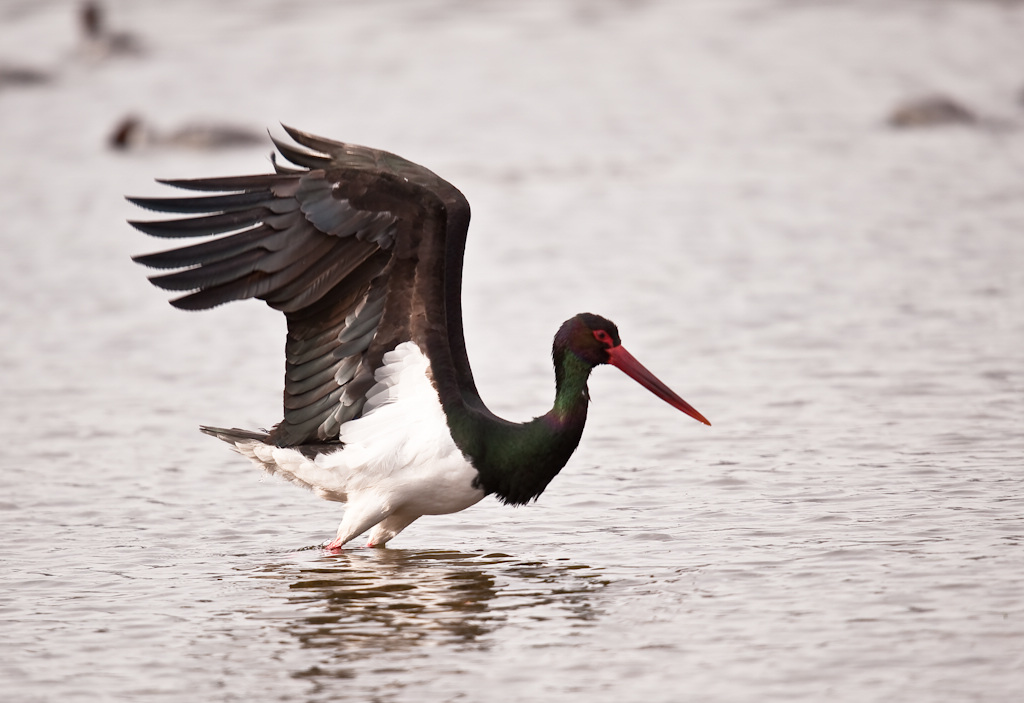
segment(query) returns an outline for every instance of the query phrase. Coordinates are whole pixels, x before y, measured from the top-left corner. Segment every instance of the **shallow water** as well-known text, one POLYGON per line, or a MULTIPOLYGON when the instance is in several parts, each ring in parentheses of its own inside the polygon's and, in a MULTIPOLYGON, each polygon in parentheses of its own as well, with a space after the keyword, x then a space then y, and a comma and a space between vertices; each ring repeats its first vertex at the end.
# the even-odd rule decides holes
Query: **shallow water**
POLYGON ((712 3, 282 3, 266 0, 241 11, 205 3, 111 3, 111 24, 140 32, 143 56, 99 58, 76 47, 70 3, 10 3, 0 11, 1 61, 53 70, 47 85, 0 87, 0 211, 4 212, 0 366, 4 450, 0 462, 0 680, 9 700, 282 700, 1007 701, 1024 689, 1024 237, 1024 107, 1024 5, 1011 2, 810 3, 758 0, 712 3), (171 309, 127 257, 161 247, 122 224, 135 213, 120 196, 167 194, 150 179, 267 170, 266 148, 198 152, 166 145, 115 155, 103 141, 127 111, 142 112, 166 132, 201 118, 258 128, 281 121, 324 135, 380 146, 426 163, 462 188, 474 207, 465 283, 467 340, 481 392, 494 410, 515 420, 541 413, 551 398, 550 335, 565 317, 588 309, 615 319, 630 350, 713 421, 709 429, 683 417, 610 369, 594 373, 590 423, 577 455, 536 504, 513 510, 490 499, 458 515, 421 519, 384 550, 354 549, 333 557, 314 548, 336 529, 341 509, 258 472, 195 429, 199 423, 260 428, 279 420, 282 320, 251 303, 191 316, 171 309), (975 124, 893 131, 884 119, 900 101, 931 92, 949 92, 980 116, 975 124))

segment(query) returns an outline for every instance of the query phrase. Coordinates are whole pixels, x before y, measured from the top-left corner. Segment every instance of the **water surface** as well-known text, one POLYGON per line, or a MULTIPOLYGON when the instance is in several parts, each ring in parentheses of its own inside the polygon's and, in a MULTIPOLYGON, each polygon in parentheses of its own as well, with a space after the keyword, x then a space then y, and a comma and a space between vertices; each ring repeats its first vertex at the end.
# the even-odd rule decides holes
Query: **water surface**
POLYGON ((1024 238, 1022 107, 1024 6, 1005 2, 808 3, 756 0, 714 3, 284 3, 267 0, 240 9, 203 3, 111 3, 110 22, 146 41, 143 56, 97 58, 79 53, 70 3, 14 4, 2 11, 3 60, 53 71, 47 85, 1 88, 0 211, 4 212, 0 364, 4 450, 0 459, 0 679, 10 701, 139 700, 1007 701, 1024 689, 1024 238), (705 428, 660 403, 611 368, 593 374, 591 420, 579 452, 536 504, 514 510, 489 499, 461 514, 417 521, 385 550, 354 549, 333 557, 315 548, 336 530, 341 508, 256 471, 195 428, 202 424, 265 428, 279 419, 283 320, 253 303, 192 315, 170 309, 128 256, 161 248, 122 223, 134 214, 121 195, 167 195, 152 179, 266 171, 266 148, 203 152, 163 145, 121 155, 106 150, 105 137, 126 112, 141 112, 166 132, 199 119, 259 128, 278 122, 395 151, 427 164, 465 190, 474 210, 464 281, 467 341, 482 395, 496 412, 516 420, 540 414, 551 401, 550 339, 561 320, 586 309, 615 319, 630 350, 715 423, 705 428), (980 117, 974 124, 893 131, 885 118, 900 101, 936 91, 951 93, 980 117))

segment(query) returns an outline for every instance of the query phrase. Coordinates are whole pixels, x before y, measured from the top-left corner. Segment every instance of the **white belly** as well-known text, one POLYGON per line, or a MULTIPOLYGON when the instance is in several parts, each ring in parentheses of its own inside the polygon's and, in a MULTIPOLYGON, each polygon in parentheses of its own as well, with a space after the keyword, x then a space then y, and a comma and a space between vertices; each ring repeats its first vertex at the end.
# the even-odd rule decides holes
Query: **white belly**
POLYGON ((405 342, 384 356, 384 365, 378 370, 362 417, 342 425, 339 438, 344 444, 343 448, 311 460, 296 450, 253 443, 238 448, 267 469, 314 490, 325 499, 348 502, 351 506, 379 506, 384 512, 420 515, 453 513, 464 509, 484 498, 484 491, 473 486, 478 474, 453 441, 437 393, 429 379, 429 361, 414 342, 405 342))

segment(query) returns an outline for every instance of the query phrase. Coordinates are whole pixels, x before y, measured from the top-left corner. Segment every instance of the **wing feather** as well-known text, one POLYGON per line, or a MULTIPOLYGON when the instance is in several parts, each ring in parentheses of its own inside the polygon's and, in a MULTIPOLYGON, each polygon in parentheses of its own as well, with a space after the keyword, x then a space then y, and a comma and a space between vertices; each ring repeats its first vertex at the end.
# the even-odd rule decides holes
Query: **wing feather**
POLYGON ((183 214, 244 211, 255 205, 263 205, 273 203, 274 193, 269 189, 265 189, 218 196, 204 196, 188 198, 152 198, 132 197, 126 198, 132 203, 145 209, 159 212, 183 214))
POLYGON ((243 254, 253 249, 260 248, 267 250, 280 249, 285 234, 264 225, 235 234, 180 248, 147 255, 133 256, 133 260, 148 267, 161 269, 180 268, 204 263, 208 265, 243 254))
POLYGON ((279 153, 291 163, 311 169, 324 169, 332 166, 332 161, 330 157, 298 149, 271 136, 272 142, 279 153))
POLYGON ((212 192, 245 191, 255 189, 261 189, 283 185, 288 185, 294 181, 293 174, 259 174, 261 175, 187 179, 157 179, 157 182, 186 190, 212 192))
POLYGON ((157 237, 168 238, 196 237, 222 234, 244 228, 262 220, 263 208, 250 208, 246 210, 223 213, 201 217, 175 220, 155 221, 130 221, 129 224, 143 232, 157 237))
POLYGON ((256 271, 260 263, 264 258, 264 251, 250 250, 234 257, 230 260, 224 260, 170 274, 152 276, 149 280, 159 288, 171 291, 186 291, 219 286, 235 281, 256 271))

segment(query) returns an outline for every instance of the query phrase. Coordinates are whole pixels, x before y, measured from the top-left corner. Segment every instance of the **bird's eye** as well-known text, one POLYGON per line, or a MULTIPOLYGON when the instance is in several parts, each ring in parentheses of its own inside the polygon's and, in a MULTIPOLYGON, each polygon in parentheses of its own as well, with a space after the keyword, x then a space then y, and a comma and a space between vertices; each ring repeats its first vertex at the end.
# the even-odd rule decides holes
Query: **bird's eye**
POLYGON ((593 334, 596 339, 607 347, 613 346, 613 341, 610 335, 604 330, 594 330, 593 334))

